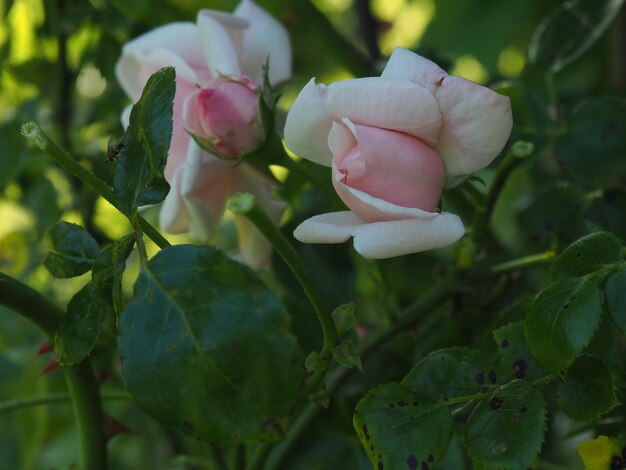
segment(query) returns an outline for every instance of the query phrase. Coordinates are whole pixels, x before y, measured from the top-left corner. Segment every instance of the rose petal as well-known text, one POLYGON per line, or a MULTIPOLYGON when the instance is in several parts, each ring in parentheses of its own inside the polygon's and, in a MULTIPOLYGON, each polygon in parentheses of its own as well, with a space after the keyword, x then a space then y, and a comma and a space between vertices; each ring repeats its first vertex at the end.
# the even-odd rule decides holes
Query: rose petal
POLYGON ((363 224, 354 228, 354 249, 365 258, 382 259, 444 247, 458 241, 464 234, 463 223, 459 217, 450 213, 442 213, 434 217, 427 219, 422 218, 363 224))
POLYGON ((435 93, 441 82, 448 74, 435 63, 413 52, 403 48, 396 48, 390 57, 380 77, 409 80, 428 89, 431 93, 435 93))
POLYGON ((351 237, 355 227, 363 224, 363 221, 358 218, 353 212, 347 211, 322 214, 310 218, 301 223, 295 230, 293 234, 296 239, 304 243, 341 243, 346 241, 351 237))
POLYGON ((306 85, 295 100, 287 117, 285 128, 285 140, 288 148, 302 157, 330 167, 332 155, 327 145, 327 137, 333 121, 339 121, 345 117, 355 123, 399 131, 412 135, 432 144, 436 142, 441 123, 441 115, 435 98, 427 89, 406 80, 375 78, 363 78, 334 83, 329 86, 315 84, 314 78, 306 85))
POLYGON ((161 208, 159 215, 159 225, 162 230, 171 233, 182 233, 186 231, 188 227, 189 216, 180 191, 180 185, 183 174, 183 168, 181 167, 173 175, 170 181, 170 190, 161 208))
POLYGON ((334 123, 329 136, 329 146, 333 152, 333 163, 344 175, 342 182, 351 187, 399 206, 419 208, 430 213, 437 208, 446 179, 444 163, 434 151, 420 140, 404 133, 373 127, 353 124, 345 117, 342 124, 334 123), (350 131, 354 135, 351 139, 345 133, 350 131), (339 127, 344 127, 346 131, 338 132, 339 127))
POLYGON ((286 202, 275 198, 272 193, 273 187, 273 181, 250 165, 243 164, 238 167, 240 173, 235 185, 234 192, 250 193, 254 195, 258 203, 265 211, 274 223, 278 224, 286 207, 286 202))
POLYGON ((240 254, 243 261, 254 270, 259 270, 268 267, 270 263, 272 251, 272 246, 265 237, 247 217, 235 214, 235 221, 238 237, 240 254))
POLYGON ((197 19, 198 29, 206 63, 213 77, 221 75, 240 75, 240 58, 238 54, 242 47, 242 39, 244 30, 248 27, 248 22, 244 19, 228 14, 212 10, 203 9, 198 12, 197 19))
POLYGON ((150 67, 155 71, 164 66, 171 65, 176 67, 177 76, 184 78, 193 83, 198 82, 198 70, 206 69, 197 28, 193 23, 173 23, 155 29, 127 43, 122 50, 122 56, 116 65, 116 75, 123 90, 134 100, 138 99, 145 83, 143 68, 150 67), (171 41, 172 37, 176 37, 176 41, 171 41))
POLYGON ((244 31, 241 52, 241 64, 242 72, 252 78, 256 83, 260 84, 262 80, 262 69, 269 56, 269 81, 273 84, 288 80, 291 76, 292 51, 288 33, 283 25, 253 2, 249 0, 243 0, 233 13, 237 16, 246 19, 250 26, 244 31))
POLYGON ((333 185, 337 193, 350 209, 355 212, 358 217, 367 222, 382 221, 386 221, 419 217, 422 218, 430 218, 438 215, 432 212, 428 212, 417 208, 399 206, 368 194, 364 192, 350 187, 342 183, 343 174, 333 165, 332 169, 333 185))
POLYGON ((470 81, 458 77, 448 76, 443 81, 436 94, 443 117, 442 126, 438 144, 434 147, 445 162, 448 176, 464 175, 473 173, 487 166, 500 152, 506 144, 512 129, 512 116, 509 98, 470 81))

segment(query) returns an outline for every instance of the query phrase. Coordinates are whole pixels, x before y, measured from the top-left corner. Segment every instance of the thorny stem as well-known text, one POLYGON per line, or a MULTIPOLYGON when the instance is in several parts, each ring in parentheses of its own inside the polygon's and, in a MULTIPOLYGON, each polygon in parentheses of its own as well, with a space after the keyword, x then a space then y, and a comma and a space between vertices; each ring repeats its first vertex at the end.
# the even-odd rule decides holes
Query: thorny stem
MULTIPOLYGON (((111 204, 117 208, 117 203, 115 195, 113 191, 109 186, 71 157, 67 152, 63 150, 54 142, 46 134, 37 123, 32 121, 22 125, 22 134, 31 140, 47 155, 72 175, 76 177, 101 196, 111 204)), ((153 226, 140 216, 138 216, 139 225, 145 234, 162 249, 171 245, 153 226)))
MULTIPOLYGON (((73 405, 80 443, 79 468, 83 470, 107 470, 107 453, 104 420, 98 383, 95 378, 90 361, 86 359, 75 365, 62 368, 69 390, 73 405)), ((28 319, 39 327, 53 340, 63 312, 55 305, 46 298, 31 288, 3 273, 0 273, 0 303, 28 319)))

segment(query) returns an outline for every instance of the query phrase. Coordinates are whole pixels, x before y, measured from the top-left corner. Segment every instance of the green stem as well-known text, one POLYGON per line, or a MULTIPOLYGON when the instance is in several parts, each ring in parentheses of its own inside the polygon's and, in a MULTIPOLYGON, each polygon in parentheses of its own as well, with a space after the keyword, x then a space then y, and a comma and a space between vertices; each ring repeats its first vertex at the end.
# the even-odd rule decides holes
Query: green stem
MULTIPOLYGON (((119 210, 114 192, 109 186, 71 157, 67 152, 63 150, 54 142, 46 134, 37 123, 32 121, 22 126, 22 134, 31 140, 47 155, 67 171, 80 180, 119 210)), ((156 229, 139 215, 139 224, 146 235, 156 243, 161 249, 171 245, 156 229)))
POLYGON ((495 274, 499 274, 516 270, 539 266, 543 266, 553 260, 556 254, 553 250, 549 250, 542 253, 527 256, 494 265, 489 268, 489 273, 495 274))
POLYGON ((141 266, 146 266, 148 262, 146 247, 143 238, 143 234, 139 220, 139 216, 136 210, 135 210, 132 217, 130 219, 133 227, 133 231, 137 245, 141 266))
POLYGON ((246 448, 243 444, 239 444, 234 450, 233 454, 233 463, 232 468, 235 470, 242 470, 246 468, 246 448))
POLYGON ((484 206, 477 208, 474 219, 472 236, 477 246, 481 245, 487 230, 488 225, 498 198, 508 178, 512 171, 522 160, 514 150, 510 150, 505 156, 502 162, 498 168, 497 172, 488 189, 485 199, 484 206))
POLYGON ((228 201, 227 208, 233 212, 246 216, 267 239, 288 266, 299 282, 310 301, 316 313, 322 328, 324 344, 321 356, 327 358, 330 353, 330 349, 338 343, 338 335, 335 324, 330 311, 325 305, 321 294, 308 269, 298 255, 295 249, 283 234, 277 228, 251 194, 237 194, 228 201))
MULTIPOLYGON (((7 413, 15 411, 43 405, 48 405, 60 403, 70 402, 72 398, 70 394, 58 393, 60 394, 55 394, 17 399, 0 402, 0 414, 7 413)), ((105 392, 100 395, 103 400, 128 400, 132 399, 131 395, 125 392, 105 392)))
POLYGON ((261 470, 270 452, 273 448, 273 444, 262 444, 258 446, 252 458, 249 463, 246 467, 246 470, 261 470))
MULTIPOLYGON (((73 405, 75 417, 80 438, 79 468, 83 470, 107 470, 107 453, 104 420, 99 391, 99 387, 88 359, 82 362, 72 366, 62 368, 69 390, 73 405)), ((0 304, 10 308, 31 321, 38 326, 53 340, 63 312, 55 305, 36 291, 5 274, 0 272, 0 304)))

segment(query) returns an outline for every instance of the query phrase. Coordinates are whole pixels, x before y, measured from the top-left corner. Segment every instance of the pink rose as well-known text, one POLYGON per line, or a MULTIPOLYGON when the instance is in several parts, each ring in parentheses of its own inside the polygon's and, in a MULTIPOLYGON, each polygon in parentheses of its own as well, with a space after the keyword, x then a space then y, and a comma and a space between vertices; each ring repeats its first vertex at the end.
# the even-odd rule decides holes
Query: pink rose
POLYGON ((183 118, 187 130, 197 138, 213 147, 222 156, 236 158, 260 145, 264 140, 264 134, 259 117, 257 85, 248 77, 243 75, 235 79, 224 77, 219 77, 211 80, 201 89, 188 96, 183 105, 183 118))
MULTIPOLYGON (((171 23, 155 29, 131 41, 124 46, 116 68, 117 77, 122 87, 133 101, 137 100, 148 77, 162 67, 170 65, 176 68, 176 91, 174 103, 173 129, 165 175, 172 187, 160 211, 160 225, 163 230, 173 233, 190 232, 195 238, 208 239, 222 214, 226 200, 236 192, 249 192, 254 194, 275 222, 279 221, 285 205, 271 197, 272 182, 247 164, 236 165, 203 151, 193 140, 186 129, 209 139, 217 137, 222 144, 214 147, 230 156, 259 143, 259 125, 248 125, 252 115, 250 94, 262 80, 262 69, 269 57, 269 82, 274 85, 291 77, 291 48, 288 35, 284 27, 250 0, 243 0, 232 14, 209 10, 200 10, 196 23, 171 23), (211 102, 210 90, 215 91, 214 97, 220 100, 219 108, 193 117, 194 111, 211 102), (221 111, 235 108, 243 113, 237 117, 232 113, 219 120, 221 111), (239 86, 224 86, 226 81, 234 85, 236 81, 246 83, 248 91, 239 86), (231 104, 225 104, 232 92, 231 104)), ((253 267, 261 267, 269 261, 270 247, 261 234, 244 222, 237 221, 241 251, 245 261, 253 267), (240 230, 253 230, 244 234, 240 230)), ((124 125, 128 123, 129 105, 122 118, 124 125)))
POLYGON ((505 146, 512 128, 512 118, 509 99, 475 83, 447 74, 434 63, 405 49, 396 49, 380 77, 357 79, 334 83, 329 86, 319 85, 312 79, 298 95, 288 115, 285 128, 285 140, 288 147, 303 158, 332 167, 333 184, 338 194, 350 210, 315 216, 303 222, 293 233, 298 240, 309 243, 342 243, 353 237, 355 249, 366 258, 385 258, 442 247, 455 242, 463 236, 464 228, 460 218, 454 214, 438 212, 438 205, 447 178, 471 174, 488 165, 505 146))

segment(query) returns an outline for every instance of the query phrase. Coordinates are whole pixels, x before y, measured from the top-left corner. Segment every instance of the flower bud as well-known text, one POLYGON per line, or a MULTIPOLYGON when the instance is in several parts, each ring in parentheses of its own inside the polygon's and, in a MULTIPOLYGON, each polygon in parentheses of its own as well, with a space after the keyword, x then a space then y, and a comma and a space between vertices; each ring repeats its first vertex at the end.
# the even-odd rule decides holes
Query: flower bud
POLYGON ((183 117, 187 131, 194 135, 199 144, 206 143, 209 149, 214 149, 221 156, 236 158, 260 145, 264 139, 264 134, 258 117, 258 100, 257 87, 249 77, 243 75, 237 80, 227 77, 219 77, 211 80, 202 88, 193 93, 186 99, 183 109, 183 117))

